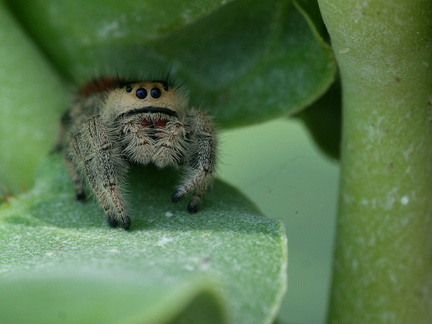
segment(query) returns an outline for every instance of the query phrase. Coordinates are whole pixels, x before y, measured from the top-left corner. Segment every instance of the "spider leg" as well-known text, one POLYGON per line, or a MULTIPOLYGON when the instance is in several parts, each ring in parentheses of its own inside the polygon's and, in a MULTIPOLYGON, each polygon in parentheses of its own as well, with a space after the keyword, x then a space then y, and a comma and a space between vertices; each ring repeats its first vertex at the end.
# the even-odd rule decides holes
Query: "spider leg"
POLYGON ((156 135, 157 137, 155 153, 153 157, 153 161, 157 167, 161 168, 167 166, 176 166, 180 164, 185 154, 186 149, 185 148, 187 143, 185 131, 183 124, 179 121, 167 123, 162 130, 156 129, 156 135))
MULTIPOLYGON (((78 132, 71 139, 71 143, 68 152, 70 159, 89 185, 105 212, 108 222, 111 227, 116 227, 119 222, 124 229, 129 229, 131 222, 126 213, 125 201, 123 197, 122 186, 124 173, 127 168, 126 163, 122 157, 118 143, 114 140, 109 129, 103 122, 100 116, 94 116, 89 119, 80 127, 78 132)), ((77 199, 79 196, 80 186, 78 184, 77 191, 77 199)), ((71 172, 74 180, 74 171, 71 172)))
POLYGON ((75 187, 76 196, 76 200, 80 202, 84 201, 86 197, 85 194, 83 187, 83 183, 80 175, 78 171, 77 170, 76 166, 71 160, 68 154, 64 154, 64 158, 65 164, 73 182, 75 187))
POLYGON ((183 198, 189 191, 195 191, 188 205, 188 212, 195 213, 202 196, 206 192, 207 188, 213 179, 216 162, 216 147, 217 143, 215 130, 209 117, 199 110, 193 109, 188 116, 187 121, 190 126, 190 147, 186 161, 187 173, 182 183, 172 195, 171 198, 174 203, 183 198))

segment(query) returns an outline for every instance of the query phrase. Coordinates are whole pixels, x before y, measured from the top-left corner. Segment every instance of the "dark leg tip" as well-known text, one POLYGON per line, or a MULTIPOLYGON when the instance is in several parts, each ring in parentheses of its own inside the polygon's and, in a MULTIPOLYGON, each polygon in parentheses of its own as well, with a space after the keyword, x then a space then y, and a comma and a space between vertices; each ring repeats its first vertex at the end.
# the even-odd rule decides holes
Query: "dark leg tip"
POLYGON ((175 203, 179 201, 184 197, 177 192, 174 192, 171 196, 172 203, 173 202, 175 203))
POLYGON ((112 218, 108 218, 107 221, 108 221, 108 225, 112 228, 116 228, 118 224, 117 222, 118 221, 112 218))
POLYGON ((197 205, 192 202, 189 203, 187 208, 188 212, 192 214, 197 212, 198 208, 197 210, 197 205))
POLYGON ((122 222, 122 225, 123 229, 128 230, 130 229, 131 225, 131 221, 129 217, 127 215, 122 222))
POLYGON ((85 201, 86 197, 84 192, 78 192, 76 195, 76 201, 81 202, 85 201))

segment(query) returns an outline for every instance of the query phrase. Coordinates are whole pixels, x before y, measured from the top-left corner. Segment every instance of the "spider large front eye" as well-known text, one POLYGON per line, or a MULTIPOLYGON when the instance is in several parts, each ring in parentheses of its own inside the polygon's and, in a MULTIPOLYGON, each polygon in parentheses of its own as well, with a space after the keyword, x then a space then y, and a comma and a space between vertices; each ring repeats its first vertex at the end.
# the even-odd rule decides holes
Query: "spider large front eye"
POLYGON ((160 97, 161 95, 161 90, 159 88, 155 87, 151 89, 151 96, 156 99, 160 97))
POLYGON ((141 99, 145 99, 147 96, 147 90, 143 88, 140 88, 136 90, 136 94, 137 98, 141 99))

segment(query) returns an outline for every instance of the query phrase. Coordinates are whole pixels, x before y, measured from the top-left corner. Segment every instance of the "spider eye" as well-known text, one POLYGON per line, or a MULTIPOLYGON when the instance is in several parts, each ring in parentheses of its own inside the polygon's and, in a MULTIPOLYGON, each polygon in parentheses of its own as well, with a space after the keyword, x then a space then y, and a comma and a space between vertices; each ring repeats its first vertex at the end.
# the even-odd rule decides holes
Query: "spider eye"
POLYGON ((126 92, 130 93, 131 92, 133 88, 130 86, 126 86, 126 92))
POLYGON ((141 99, 145 99, 147 96, 147 90, 143 88, 140 88, 136 90, 136 94, 137 98, 141 99))
POLYGON ((151 96, 156 99, 160 97, 161 95, 161 90, 159 88, 155 87, 151 89, 151 96))
POLYGON ((168 91, 168 87, 169 88, 167 83, 165 82, 161 83, 163 84, 163 89, 166 91, 168 91))

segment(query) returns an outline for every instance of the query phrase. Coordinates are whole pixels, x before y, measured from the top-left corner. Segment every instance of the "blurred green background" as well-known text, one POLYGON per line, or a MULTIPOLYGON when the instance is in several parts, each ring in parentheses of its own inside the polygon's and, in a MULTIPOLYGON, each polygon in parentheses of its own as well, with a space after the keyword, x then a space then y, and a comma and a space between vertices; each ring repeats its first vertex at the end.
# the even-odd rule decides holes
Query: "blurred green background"
POLYGON ((337 162, 329 159, 318 150, 304 126, 299 120, 284 118, 257 125, 221 132, 220 137, 220 150, 219 177, 236 186, 254 202, 266 216, 283 219, 287 230, 288 240, 288 290, 283 302, 279 317, 280 324, 297 323, 312 324, 325 322, 327 299, 329 291, 334 230, 337 206, 337 194, 339 166, 337 162))

